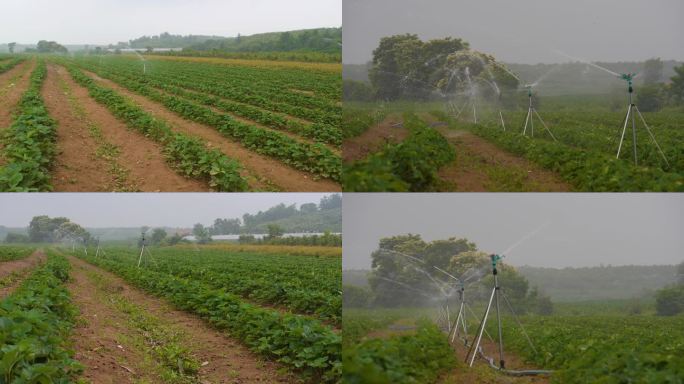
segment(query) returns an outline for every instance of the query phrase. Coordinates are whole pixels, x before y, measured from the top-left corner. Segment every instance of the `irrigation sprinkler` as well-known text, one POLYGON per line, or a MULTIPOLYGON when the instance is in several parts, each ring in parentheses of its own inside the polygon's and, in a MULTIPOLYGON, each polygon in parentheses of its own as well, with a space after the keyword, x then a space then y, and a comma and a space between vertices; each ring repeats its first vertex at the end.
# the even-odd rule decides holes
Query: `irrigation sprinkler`
POLYGON ((553 140, 557 142, 557 140, 538 113, 533 105, 532 90, 539 82, 534 83, 525 85, 525 88, 527 88, 528 96, 529 101, 527 114, 525 120, 523 131, 522 135, 526 135, 527 128, 528 126, 528 121, 530 125, 530 136, 534 138, 534 117, 536 116, 539 120, 544 128, 552 138, 553 140))
POLYGON ((638 74, 630 73, 620 74, 620 79, 626 81, 628 86, 628 94, 629 102, 620 140, 616 156, 616 159, 620 157, 621 150, 623 143, 628 123, 631 115, 632 131, 632 139, 634 160, 634 164, 638 165, 637 143, 635 111, 639 115, 640 119, 668 167, 670 166, 667 158, 659 145, 640 111, 632 99, 633 87, 633 79, 638 76, 638 74))
POLYGON ((610 74, 615 77, 626 82, 628 91, 628 106, 627 111, 621 131, 622 131, 616 157, 616 159, 619 159, 629 121, 631 116, 632 134, 632 144, 633 148, 634 164, 638 166, 637 140, 636 129, 636 123, 635 110, 638 115, 646 130, 666 164, 669 168, 669 162, 666 157, 645 119, 632 99, 633 89, 633 80, 640 75, 636 73, 617 73, 587 60, 571 56, 560 51, 556 50, 555 52, 570 59, 579 61, 610 74))
MULTIPOLYGON (((151 252, 149 251, 149 247, 146 247, 146 242, 145 235, 147 231, 143 231, 145 232, 141 232, 141 248, 137 265, 138 268, 140 268, 141 262, 143 258, 143 255, 147 255, 147 258, 152 260, 155 264, 156 266, 156 262, 152 256, 151 252)), ((146 266, 147 264, 147 259, 146 261, 146 266)))

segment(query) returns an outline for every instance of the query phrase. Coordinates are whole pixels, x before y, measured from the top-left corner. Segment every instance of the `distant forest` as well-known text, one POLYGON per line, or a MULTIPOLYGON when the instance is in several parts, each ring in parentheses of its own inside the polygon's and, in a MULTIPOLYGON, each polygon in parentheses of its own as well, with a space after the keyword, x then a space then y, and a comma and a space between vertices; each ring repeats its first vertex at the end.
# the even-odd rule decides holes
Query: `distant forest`
MULTIPOLYGON (((618 90, 622 96, 625 83, 602 71, 580 62, 574 63, 552 64, 526 64, 506 63, 507 67, 519 76, 524 82, 533 82, 546 74, 548 75, 539 83, 536 91, 547 96, 593 94, 605 94, 618 90)), ((369 83, 368 74, 372 64, 343 64, 343 79, 369 83)), ((643 72, 644 62, 598 62, 598 64, 619 73, 628 72, 643 72)), ((657 81, 669 82, 671 77, 676 75, 674 67, 683 63, 672 60, 662 60, 662 77, 657 81)), ((640 85, 641 80, 636 79, 636 86, 640 85)))
MULTIPOLYGON (((557 269, 553 268, 542 268, 525 266, 517 268, 518 272, 528 280, 531 286, 537 286, 542 293, 549 296, 553 301, 562 302, 569 302, 637 298, 650 297, 658 290, 677 281, 677 265, 654 265, 652 266, 611 266, 557 269)), ((367 287, 369 270, 344 270, 343 275, 343 284, 367 287)))
POLYGON ((308 52, 318 52, 334 54, 341 53, 341 28, 319 28, 313 29, 266 33, 244 36, 228 37, 193 35, 173 35, 166 32, 156 36, 145 36, 129 41, 132 48, 182 48, 186 50, 207 51, 215 50, 225 52, 289 52, 293 51, 308 52))

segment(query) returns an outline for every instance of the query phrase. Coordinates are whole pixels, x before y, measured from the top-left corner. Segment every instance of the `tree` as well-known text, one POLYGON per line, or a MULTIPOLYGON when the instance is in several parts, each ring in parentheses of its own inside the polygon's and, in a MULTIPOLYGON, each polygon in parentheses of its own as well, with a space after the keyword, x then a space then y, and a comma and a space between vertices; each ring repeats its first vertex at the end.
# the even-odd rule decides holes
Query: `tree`
POLYGON ((663 63, 660 58, 655 58, 644 61, 643 78, 643 84, 647 85, 660 83, 662 79, 663 73, 663 63))
POLYGON ((68 53, 68 50, 63 46, 53 41, 42 40, 38 42, 36 49, 38 53, 64 53, 62 54, 68 53))
POLYGON ((14 49, 15 49, 17 43, 15 42, 10 42, 12 43, 8 43, 8 47, 9 51, 10 54, 14 53, 14 49))
POLYGON ((24 234, 12 233, 8 233, 5 239, 5 243, 27 243, 30 241, 28 236, 24 234))
POLYGON ((678 284, 659 290, 656 295, 656 311, 658 315, 665 316, 672 316, 684 312, 684 284, 678 284))
POLYGON ((236 234, 240 233, 241 225, 240 219, 236 218, 234 219, 223 219, 217 218, 214 222, 212 229, 213 234, 220 235, 236 234))
POLYGON ((175 234, 167 239, 167 243, 172 246, 177 244, 181 242, 183 240, 183 236, 178 233, 173 233, 175 234))
POLYGON ((640 88, 637 93, 636 102, 640 110, 644 112, 655 112, 660 110, 664 105, 666 100, 665 91, 662 85, 658 84, 654 84, 650 85, 645 85, 640 88))
POLYGON ((203 244, 207 243, 211 241, 211 236, 207 228, 205 228, 202 224, 198 223, 194 225, 193 230, 193 235, 195 236, 196 240, 199 244, 203 244))
POLYGON ((300 212, 303 213, 307 214, 314 213, 318 211, 318 208, 316 204, 314 203, 305 203, 300 206, 300 212))
POLYGON ((167 236, 167 232, 162 228, 156 228, 152 233, 151 237, 150 238, 150 244, 155 245, 160 245, 162 242, 167 236))
POLYGON ((343 308, 361 308, 368 307, 371 302, 371 292, 366 288, 350 285, 343 286, 342 304, 343 308))
POLYGON ((680 104, 684 102, 684 64, 674 68, 676 75, 671 78, 671 83, 669 87, 669 92, 672 99, 674 103, 680 104))
POLYGON ((340 194, 330 194, 332 195, 325 196, 320 200, 319 207, 320 210, 327 210, 334 209, 342 207, 342 198, 340 194))
POLYGON ((684 262, 680 263, 677 270, 678 272, 678 283, 682 285, 684 285, 684 262))
POLYGON ((152 53, 153 51, 153 47, 149 46, 147 46, 146 49, 146 53, 152 53))
POLYGON ((277 238, 283 236, 284 232, 282 228, 276 224, 270 224, 266 227, 268 228, 268 235, 269 239, 272 239, 277 238))
POLYGON ((29 225, 28 232, 30 241, 36 243, 44 243, 54 242, 56 239, 56 232, 63 223, 69 222, 69 219, 63 217, 51 218, 45 215, 41 216, 37 216, 32 219, 29 225))

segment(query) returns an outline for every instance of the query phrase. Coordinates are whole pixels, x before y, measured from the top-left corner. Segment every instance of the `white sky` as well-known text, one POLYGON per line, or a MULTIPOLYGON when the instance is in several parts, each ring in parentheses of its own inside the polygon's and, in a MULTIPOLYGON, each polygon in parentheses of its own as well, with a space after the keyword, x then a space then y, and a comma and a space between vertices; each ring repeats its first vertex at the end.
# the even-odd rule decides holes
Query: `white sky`
POLYGON ((555 48, 571 55, 597 61, 636 61, 656 57, 666 60, 684 60, 684 21, 684 1, 680 0, 344 0, 343 7, 344 26, 343 31, 344 50, 343 63, 364 63, 371 58, 372 52, 378 45, 380 38, 396 34, 413 33, 425 40, 450 36, 462 38, 471 43, 471 48, 492 54, 500 60, 517 63, 564 62, 568 59, 553 53, 555 48))
POLYGON ((254 214, 281 203, 288 205, 295 203, 299 206, 304 203, 318 203, 326 193, 0 193, 0 225, 8 227, 26 227, 33 217, 39 215, 64 216, 85 227, 123 227, 152 226, 189 227, 196 223, 212 224, 215 218, 230 218, 241 217, 245 213, 254 214))
POLYGON ((38 40, 53 40, 63 44, 107 44, 130 40, 145 35, 156 35, 160 33, 229 36, 312 28, 325 27, 340 27, 342 22, 342 0, 144 0, 0 0, 0 43, 14 42, 35 44, 38 40))
POLYGON ((379 238, 410 233, 421 234, 426 241, 455 237, 465 237, 477 244, 480 250, 491 253, 505 253, 505 262, 519 266, 525 264, 538 267, 595 266, 600 264, 629 265, 675 264, 684 260, 684 194, 632 193, 574 193, 415 193, 371 194, 344 194, 343 217, 343 269, 370 269, 370 253, 377 249, 379 238), (545 226, 509 252, 504 251, 545 224, 545 226))

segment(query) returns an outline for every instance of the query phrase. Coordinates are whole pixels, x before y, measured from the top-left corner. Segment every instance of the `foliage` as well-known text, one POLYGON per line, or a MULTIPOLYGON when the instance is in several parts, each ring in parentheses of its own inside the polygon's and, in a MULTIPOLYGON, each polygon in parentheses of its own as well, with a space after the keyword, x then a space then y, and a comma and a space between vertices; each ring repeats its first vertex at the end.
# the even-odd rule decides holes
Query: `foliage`
POLYGON ((42 40, 37 43, 36 52, 39 53, 60 53, 65 54, 69 51, 63 46, 53 41, 42 40))
MULTIPOLYGON (((184 278, 161 272, 135 267, 132 256, 127 262, 116 261, 109 257, 105 259, 85 258, 90 262, 116 273, 128 281, 156 295, 166 298, 179 308, 193 312, 205 318, 217 327, 228 330, 233 336, 239 338, 251 349, 301 372, 308 377, 317 378, 319 382, 337 382, 341 371, 341 359, 340 355, 341 337, 333 332, 330 328, 313 319, 291 314, 282 314, 276 310, 264 309, 244 302, 239 297, 227 292, 223 287, 212 287, 210 279, 184 278)), ((197 264, 189 272, 201 271, 208 272, 197 264)), ((187 261, 184 257, 181 261, 187 267, 187 261)))
POLYGON ((240 235, 240 242, 248 242, 258 244, 285 245, 293 246, 297 245, 306 246, 317 246, 340 247, 342 246, 342 236, 338 234, 333 234, 329 232, 325 232, 322 236, 317 234, 311 235, 270 238, 264 238, 257 240, 254 236, 248 235, 240 235))
POLYGON ((666 99, 666 92, 663 86, 658 84, 652 84, 654 85, 643 86, 638 89, 636 100, 637 104, 641 112, 657 112, 665 105, 666 99))
POLYGON ((663 73, 663 61, 659 58, 652 58, 644 62, 643 76, 643 80, 642 80, 645 85, 650 85, 660 83, 662 79, 663 73))
POLYGON ((504 336, 508 346, 524 356, 537 366, 555 370, 553 377, 553 382, 564 383, 599 383, 614 384, 631 382, 650 384, 662 383, 679 384, 684 376, 684 317, 659 318, 650 316, 618 316, 593 315, 564 317, 558 316, 528 317, 522 319, 528 334, 532 337, 537 352, 531 349, 520 329, 512 319, 504 322, 504 336))
POLYGON ((670 78, 671 82, 669 90, 672 98, 675 103, 680 104, 684 102, 684 64, 674 68, 676 75, 670 78))
POLYGON ((197 243, 201 244, 205 244, 212 241, 210 233, 210 231, 206 228, 200 223, 198 223, 194 225, 193 230, 193 235, 195 236, 197 243))
POLYGON ((684 283, 660 289, 656 294, 656 310, 658 315, 665 316, 669 316, 676 315, 680 313, 684 313, 684 283))
POLYGON ((4 261, 8 261, 21 259, 26 257, 30 255, 35 249, 34 247, 20 246, 4 245, 0 245, 0 262, 4 261))
POLYGON ((343 98, 345 102, 350 101, 372 101, 375 95, 372 87, 366 83, 358 81, 350 80, 343 80, 343 98))
POLYGON ((284 233, 283 229, 279 226, 276 224, 268 224, 267 229, 268 227, 268 238, 271 239, 275 239, 281 237, 284 233))
POLYGON ((25 61, 25 59, 20 57, 15 57, 5 61, 0 61, 0 73, 2 73, 6 72, 15 67, 19 64, 25 61))
POLYGON ((349 285, 343 285, 343 308, 362 308, 366 307, 372 303, 371 293, 368 288, 349 285))
POLYGON ((51 218, 45 215, 33 217, 29 224, 28 231, 30 241, 34 243, 50 243, 59 242, 65 240, 71 240, 83 242, 88 242, 92 240, 91 234, 78 224, 71 222, 67 217, 59 217, 51 218))
POLYGON ((49 168, 55 152, 56 123, 49 115, 42 98, 40 91, 47 72, 45 63, 40 61, 30 77, 28 88, 20 100, 15 120, 9 128, 2 135, 2 139, 5 145, 3 154, 7 163, 0 167, 0 191, 11 192, 44 191, 51 191, 49 168))
POLYGON ((68 279, 69 263, 63 258, 50 255, 46 264, 38 268, 27 278, 13 295, 0 302, 0 378, 0 384, 18 383, 65 383, 73 382, 73 378, 82 368, 72 357, 73 352, 68 349, 69 333, 74 324, 75 308, 71 306, 69 294, 63 283, 68 279))
POLYGON ((158 228, 154 229, 150 238, 150 244, 154 245, 158 245, 162 243, 167 237, 167 232, 162 228, 158 228))
POLYGON ((5 243, 26 243, 30 242, 30 240, 28 236, 24 234, 16 233, 8 233, 5 238, 5 243))
POLYGON ((411 132, 405 140, 397 144, 388 144, 384 150, 371 155, 367 158, 344 167, 343 188, 346 191, 423 191, 427 189, 436 181, 438 169, 456 159, 454 149, 442 135, 429 127, 414 115, 406 114, 404 124, 411 132))
MULTIPOLYGON (((220 133, 237 141, 246 148, 275 158, 290 166, 326 178, 339 180, 341 157, 321 142, 311 143, 293 138, 274 129, 267 129, 216 111, 214 105, 231 113, 249 114, 249 119, 256 119, 270 126, 272 121, 280 120, 280 127, 285 126, 306 130, 313 135, 323 134, 330 137, 339 144, 340 129, 332 127, 339 122, 340 107, 328 99, 324 99, 290 90, 277 90, 273 85, 257 87, 255 81, 269 81, 276 82, 286 76, 279 70, 244 67, 227 67, 233 75, 227 74, 226 66, 204 65, 196 62, 190 63, 163 61, 152 64, 157 67, 173 66, 177 72, 168 76, 160 70, 152 71, 143 79, 137 71, 131 74, 130 61, 118 61, 115 69, 102 68, 94 62, 87 65, 82 62, 78 64, 135 92, 144 95, 186 118, 216 128, 220 133), (286 113, 312 122, 304 125, 283 118, 286 113), (172 85, 181 96, 164 92, 156 87, 170 88, 161 83, 172 85), (194 99, 203 99, 197 104, 194 99), (226 72, 225 78, 220 75, 226 72), (221 84, 230 81, 226 86, 221 84)), ((309 82, 316 79, 316 75, 298 70, 296 74, 301 82, 309 82)), ((289 87, 310 87, 293 84, 289 87)), ((332 86, 329 79, 326 88, 332 86)), ((320 75, 330 79, 331 75, 320 75)))
POLYGON ((343 350, 343 382, 350 384, 373 383, 424 383, 431 382, 438 378, 442 373, 455 364, 455 355, 444 334, 435 326, 426 321, 421 323, 415 335, 396 336, 386 339, 373 339, 364 341, 355 346, 350 346, 343 350))

